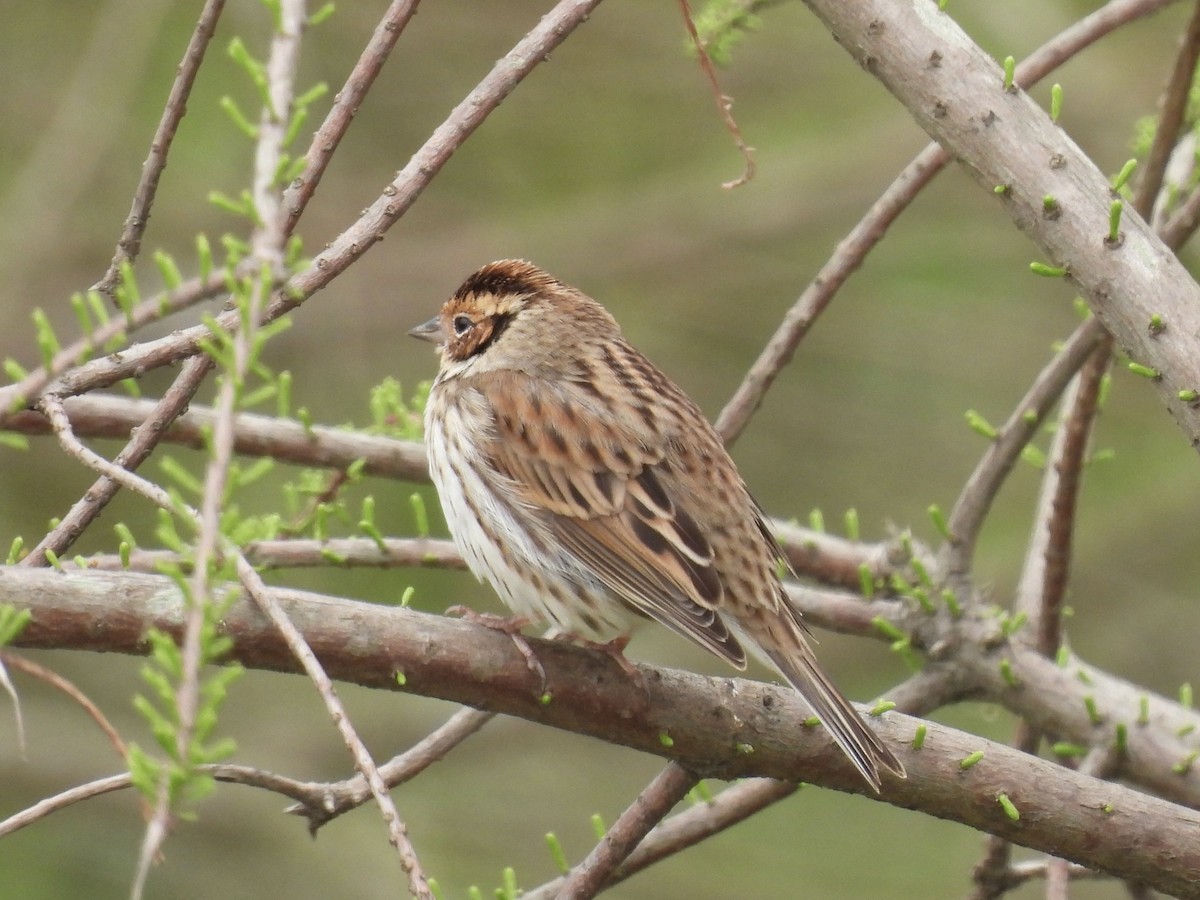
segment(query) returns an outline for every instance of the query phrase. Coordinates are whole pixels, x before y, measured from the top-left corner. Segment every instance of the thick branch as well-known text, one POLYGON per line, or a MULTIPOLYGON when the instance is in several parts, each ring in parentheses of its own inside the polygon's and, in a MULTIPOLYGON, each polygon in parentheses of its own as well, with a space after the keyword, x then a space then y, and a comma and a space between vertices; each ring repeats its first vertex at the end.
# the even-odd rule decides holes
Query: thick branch
MULTIPOLYGON (((792 691, 737 679, 712 679, 678 671, 643 666, 644 690, 630 681, 607 655, 557 642, 532 641, 549 679, 552 702, 540 703, 538 683, 507 636, 448 618, 289 591, 273 592, 334 677, 372 687, 410 691, 514 715, 668 758, 702 775, 724 778, 759 776, 808 781, 855 793, 867 789, 823 731, 797 726, 808 714, 792 691), (395 678, 401 670, 405 676, 403 689, 395 678)), ((1200 896, 1200 848, 1192 838, 1200 827, 1200 814, 1148 795, 1088 777, 962 732, 929 723, 923 750, 901 752, 909 779, 885 779, 882 800, 999 834, 1015 842, 1181 896, 1200 896), (1022 813, 1019 821, 1010 820, 995 798, 1004 792, 1022 813), (962 770, 960 760, 983 749, 983 761, 962 770)), ((64 574, 53 571, 0 567, 0 601, 32 609, 34 618, 19 640, 21 645, 142 653, 148 626, 177 631, 184 612, 178 592, 166 578, 128 574, 64 574)), ((298 665, 277 632, 251 604, 242 600, 232 607, 225 621, 239 660, 249 667, 295 672, 298 665)), ((912 739, 918 721, 890 712, 873 721, 883 738, 898 748, 912 739)), ((1032 683, 1033 670, 1020 670, 1032 683)))
POLYGON ((1126 209, 1120 241, 1108 242, 1110 204, 1116 198, 1105 176, 1031 98, 1019 90, 1006 91, 1001 67, 973 42, 950 17, 929 3, 898 4, 882 0, 848 3, 837 0, 805 0, 845 49, 899 99, 922 128, 952 153, 989 194, 1002 185, 1001 203, 1013 222, 1037 244, 1047 261, 1062 268, 1120 347, 1130 358, 1163 374, 1155 386, 1180 428, 1195 447, 1200 447, 1200 412, 1178 397, 1180 391, 1200 387, 1200 290, 1183 265, 1141 219, 1126 209), (1152 315, 1159 315, 1168 327, 1161 335, 1151 337, 1147 327, 1152 315), (1045 198, 1055 201, 1048 212, 1045 198))

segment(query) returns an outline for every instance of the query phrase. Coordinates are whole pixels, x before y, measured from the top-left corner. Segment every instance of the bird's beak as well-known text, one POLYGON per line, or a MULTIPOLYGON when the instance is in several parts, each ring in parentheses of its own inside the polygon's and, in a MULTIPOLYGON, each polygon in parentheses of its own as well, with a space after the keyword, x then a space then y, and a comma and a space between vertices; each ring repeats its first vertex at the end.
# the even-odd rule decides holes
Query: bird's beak
POLYGON ((412 337, 437 344, 443 342, 443 338, 440 317, 436 316, 426 322, 410 330, 408 333, 412 337))

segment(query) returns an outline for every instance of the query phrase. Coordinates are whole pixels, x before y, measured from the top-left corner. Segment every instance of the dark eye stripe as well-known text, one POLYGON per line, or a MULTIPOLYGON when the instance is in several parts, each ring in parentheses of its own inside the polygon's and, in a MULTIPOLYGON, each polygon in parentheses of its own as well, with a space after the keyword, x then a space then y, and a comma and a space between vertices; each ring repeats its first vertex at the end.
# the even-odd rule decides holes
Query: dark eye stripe
POLYGON ((505 331, 512 317, 511 315, 493 315, 474 323, 474 327, 467 329, 462 335, 451 342, 451 354, 454 359, 464 360, 482 353, 505 331))

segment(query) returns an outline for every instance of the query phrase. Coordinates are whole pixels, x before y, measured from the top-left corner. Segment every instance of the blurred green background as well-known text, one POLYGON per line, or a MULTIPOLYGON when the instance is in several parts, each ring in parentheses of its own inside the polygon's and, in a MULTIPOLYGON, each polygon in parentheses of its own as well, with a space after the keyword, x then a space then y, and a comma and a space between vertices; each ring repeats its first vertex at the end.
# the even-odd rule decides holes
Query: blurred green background
MULTIPOLYGON (((437 368, 428 347, 404 337, 472 270, 495 257, 526 256, 606 303, 636 343, 715 417, 783 314, 836 243, 926 140, 878 83, 857 68, 799 2, 773 9, 721 77, 760 169, 751 184, 730 193, 719 186, 742 169, 696 62, 688 57, 676 3, 607 3, 501 106, 381 245, 296 314, 294 327, 270 346, 268 364, 295 373, 295 394, 320 423, 368 423, 367 389, 390 375, 410 388, 437 368)), ((804 517, 819 506, 832 527, 854 506, 870 539, 907 527, 933 541, 925 507, 950 504, 985 444, 963 424, 968 407, 999 423, 1077 319, 1064 285, 1028 274, 1037 251, 1011 227, 996 200, 952 169, 915 203, 809 336, 734 452, 748 482, 775 515, 804 517)), ((35 364, 30 311, 38 305, 73 335, 67 297, 97 280, 110 259, 154 126, 200 4, 142 0, 6 2, 0 48, 0 270, 9 300, 0 306, 0 354, 35 364)), ((1116 456, 1088 470, 1074 573, 1070 642, 1090 661, 1170 695, 1195 674, 1197 459, 1141 380, 1118 371, 1097 439, 1116 456)), ((528 888, 555 874, 542 835, 556 831, 573 862, 590 848, 590 814, 612 821, 659 767, 657 760, 513 721, 498 721, 396 796, 425 865, 452 898, 478 883, 488 896, 508 864, 528 888)), ((614 890, 612 897, 644 898, 964 896, 982 841, 977 832, 810 787, 783 804, 614 890)), ((548 7, 548 3, 431 1, 423 5, 364 106, 299 229, 311 254, 355 218, 451 108, 548 7)), ((177 831, 150 883, 151 897, 394 897, 403 881, 376 814, 368 808, 328 825, 313 842, 276 796, 226 785, 177 831)), ((251 147, 217 108, 223 94, 253 109, 253 92, 223 50, 236 32, 261 51, 265 16, 256 3, 230 3, 180 131, 145 243, 194 264, 193 235, 243 228, 204 199, 214 188, 234 195, 248 184, 251 147)), ((0 895, 19 898, 126 897, 142 834, 139 804, 129 792, 87 802, 0 841, 0 895)), ((1062 124, 1107 172, 1128 159, 1135 119, 1153 112, 1187 9, 1180 4, 1103 42, 1053 76, 1066 91, 1062 124)), ((345 776, 350 761, 311 690, 299 679, 252 672, 234 687, 223 729, 239 741, 236 760, 315 780, 345 776)), ((0 730, 0 817, 120 765, 79 709, 39 683, 18 677, 30 743, 23 759, 10 726, 0 730)), ((0 547, 21 533, 30 543, 92 480, 42 442, 29 454, 0 448, 0 547)), ((1080 0, 954 0, 950 10, 990 53, 1020 57, 1099 4, 1080 0)), ((494 609, 492 595, 461 573, 339 572, 277 575, 277 581, 389 603, 415 583, 418 605, 437 610, 457 601, 494 609)), ((1022 465, 1000 498, 980 546, 978 580, 1006 603, 1019 573, 1038 473, 1022 465)), ((341 689, 352 715, 379 758, 407 747, 453 711, 436 702, 341 689)), ((134 741, 150 742, 131 706, 140 660, 46 652, 35 658, 76 680, 134 741)), ((325 79, 336 92, 385 4, 351 3, 306 36, 302 85, 325 79)), ((824 636, 819 653, 851 697, 871 699, 905 674, 881 646, 824 636)), ((703 652, 650 628, 632 644, 633 657, 724 674, 703 652)), ((150 540, 146 508, 121 497, 80 550, 112 548, 111 524, 121 519, 150 540)), ((975 705, 938 714, 955 725, 1005 740, 1013 724, 1003 712, 975 705)), ((386 532, 412 533, 406 485, 372 483, 386 532)), ((1073 897, 1125 897, 1117 886, 1083 884, 1073 897)), ((283 473, 246 502, 273 507, 283 473)), ((167 383, 157 374, 145 380, 150 395, 167 383)))

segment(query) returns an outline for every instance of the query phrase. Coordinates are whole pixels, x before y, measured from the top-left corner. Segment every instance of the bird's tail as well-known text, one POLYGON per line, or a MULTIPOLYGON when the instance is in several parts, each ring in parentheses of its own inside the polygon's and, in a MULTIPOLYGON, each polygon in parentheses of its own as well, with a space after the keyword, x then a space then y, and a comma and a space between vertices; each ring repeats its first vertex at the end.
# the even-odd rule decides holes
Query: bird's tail
POLYGON ((782 615, 770 624, 771 638, 754 641, 770 661, 809 704, 841 749, 877 793, 880 789, 880 770, 885 769, 902 778, 906 776, 904 767, 820 667, 803 632, 803 626, 784 598, 782 604, 793 616, 782 615))

